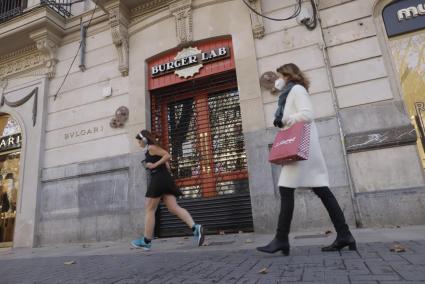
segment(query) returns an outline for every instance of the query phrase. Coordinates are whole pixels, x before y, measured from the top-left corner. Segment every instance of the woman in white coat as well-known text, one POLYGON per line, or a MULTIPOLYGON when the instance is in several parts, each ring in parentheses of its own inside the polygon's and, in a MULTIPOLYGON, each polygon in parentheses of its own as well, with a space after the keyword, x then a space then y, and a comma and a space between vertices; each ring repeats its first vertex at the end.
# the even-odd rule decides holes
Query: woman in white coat
POLYGON ((274 239, 267 245, 262 247, 258 247, 257 250, 268 253, 274 253, 280 250, 285 255, 289 255, 289 243, 288 236, 294 208, 294 189, 301 187, 312 188, 313 192, 319 197, 327 210, 337 233, 336 240, 329 246, 322 248, 322 251, 336 251, 348 246, 350 250, 356 250, 356 243, 346 223, 344 215, 337 201, 332 193, 329 189, 329 182, 328 173, 324 158, 320 147, 318 134, 316 126, 313 120, 313 111, 308 92, 309 82, 306 77, 295 64, 289 63, 278 68, 277 71, 281 77, 275 82, 275 87, 281 91, 278 103, 278 108, 275 114, 274 125, 280 128, 286 129, 298 122, 311 122, 311 130, 309 156, 307 160, 297 161, 289 163, 282 167, 278 184, 281 197, 281 207, 278 224, 277 232, 274 239))

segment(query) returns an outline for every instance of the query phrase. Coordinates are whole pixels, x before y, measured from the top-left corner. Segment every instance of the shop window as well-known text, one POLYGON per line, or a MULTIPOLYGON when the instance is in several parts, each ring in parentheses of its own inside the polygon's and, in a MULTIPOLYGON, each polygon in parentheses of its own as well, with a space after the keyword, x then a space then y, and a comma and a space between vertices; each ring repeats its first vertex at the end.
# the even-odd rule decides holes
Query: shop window
POLYGON ((8 115, 0 115, 0 131, 2 134, 0 138, 0 246, 10 246, 13 241, 13 237, 16 214, 19 183, 20 151, 22 140, 20 127, 18 122, 8 115))
POLYGON ((425 121, 425 31, 423 31, 418 33, 408 34, 390 39, 389 44, 390 48, 400 79, 403 94, 403 98, 411 119, 412 124, 416 127, 418 137, 417 145, 424 169, 425 167, 425 135, 424 137, 425 127, 424 123, 425 121))

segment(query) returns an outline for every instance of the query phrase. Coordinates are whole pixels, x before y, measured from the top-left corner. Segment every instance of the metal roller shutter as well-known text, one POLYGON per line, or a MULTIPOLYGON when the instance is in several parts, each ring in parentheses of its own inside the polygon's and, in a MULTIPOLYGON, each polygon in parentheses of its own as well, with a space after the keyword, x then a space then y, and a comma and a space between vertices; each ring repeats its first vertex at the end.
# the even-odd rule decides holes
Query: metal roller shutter
MULTIPOLYGON (((195 221, 204 225, 208 233, 217 233, 221 231, 252 231, 253 227, 248 179, 247 165, 238 92, 235 71, 230 71, 200 79, 190 81, 159 89, 151 92, 152 114, 152 131, 159 138, 161 143, 170 153, 172 157, 171 164, 173 176, 184 195, 178 202, 191 213, 195 221)), ((157 214, 156 234, 161 237, 183 235, 190 232, 180 220, 169 213, 165 207, 161 205, 157 214)))

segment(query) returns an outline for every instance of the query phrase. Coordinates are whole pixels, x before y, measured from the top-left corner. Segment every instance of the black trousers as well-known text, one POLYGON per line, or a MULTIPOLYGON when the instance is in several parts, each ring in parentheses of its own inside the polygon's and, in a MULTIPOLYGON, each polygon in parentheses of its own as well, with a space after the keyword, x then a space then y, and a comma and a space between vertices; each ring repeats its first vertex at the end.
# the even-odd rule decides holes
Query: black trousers
MULTIPOLYGON (((328 187, 316 187, 312 188, 313 192, 320 198, 328 213, 337 233, 337 238, 344 238, 348 234, 350 234, 349 229, 344 216, 343 212, 340 207, 335 197, 328 187)), ((279 187, 281 198, 281 205, 278 223, 276 238, 283 241, 287 241, 293 214, 294 206, 294 188, 279 187)))

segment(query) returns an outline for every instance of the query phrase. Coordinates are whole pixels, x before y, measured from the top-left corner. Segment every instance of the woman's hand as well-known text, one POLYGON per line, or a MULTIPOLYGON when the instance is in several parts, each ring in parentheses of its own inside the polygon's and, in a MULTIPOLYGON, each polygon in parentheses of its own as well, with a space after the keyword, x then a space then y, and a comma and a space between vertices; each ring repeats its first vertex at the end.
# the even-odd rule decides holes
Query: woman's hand
POLYGON ((146 163, 145 166, 147 169, 151 170, 157 167, 156 166, 154 163, 146 163))
POLYGON ((295 119, 292 117, 289 117, 285 118, 282 122, 284 127, 287 128, 292 126, 296 123, 297 123, 296 119, 295 119))
POLYGON ((285 126, 288 127, 290 127, 294 125, 297 121, 294 119, 290 117, 285 121, 285 126))

